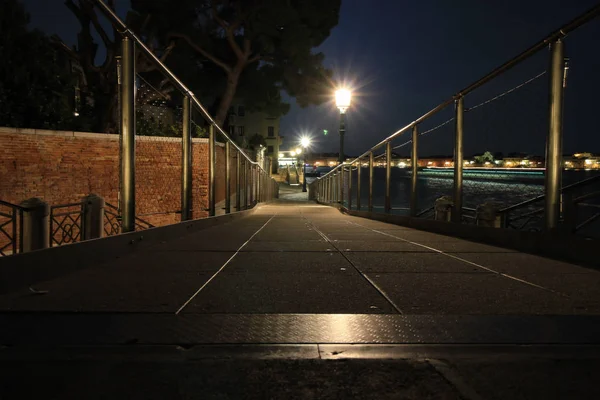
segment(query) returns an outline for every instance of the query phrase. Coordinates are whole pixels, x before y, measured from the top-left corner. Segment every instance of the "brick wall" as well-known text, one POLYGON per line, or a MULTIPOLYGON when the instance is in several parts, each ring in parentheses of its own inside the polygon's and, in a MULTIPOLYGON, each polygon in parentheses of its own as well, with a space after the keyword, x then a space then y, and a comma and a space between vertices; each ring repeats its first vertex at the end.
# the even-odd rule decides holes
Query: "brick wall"
MULTIPOLYGON (((16 204, 28 198, 39 197, 51 205, 78 202, 85 195, 94 193, 104 197, 107 202, 116 206, 118 202, 119 182, 119 142, 118 135, 33 130, 29 129, 0 128, 0 199, 16 204)), ((180 221, 181 181, 181 138, 170 138, 138 137, 136 143, 136 214, 146 221, 158 226, 180 221)), ((193 139, 193 218, 207 217, 208 199, 208 144, 206 139, 193 139)), ((216 196, 217 201, 223 201, 225 194, 225 178, 224 147, 219 145, 216 150, 217 165, 216 176, 217 183, 216 196)), ((232 167, 232 181, 235 182, 235 173, 232 167)), ((232 193, 235 193, 235 186, 232 182, 232 193)))

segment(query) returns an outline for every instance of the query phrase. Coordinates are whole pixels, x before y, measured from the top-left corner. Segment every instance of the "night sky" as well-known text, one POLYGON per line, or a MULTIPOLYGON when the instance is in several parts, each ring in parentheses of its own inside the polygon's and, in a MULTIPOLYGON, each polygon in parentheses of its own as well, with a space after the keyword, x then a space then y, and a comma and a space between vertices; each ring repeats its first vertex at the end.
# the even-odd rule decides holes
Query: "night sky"
MULTIPOLYGON (((319 50, 325 53, 327 66, 333 68, 337 79, 352 85, 357 95, 349 112, 346 139, 346 154, 358 155, 380 140, 407 124, 480 77, 596 4, 597 0, 507 0, 500 2, 477 0, 425 0, 412 2, 379 0, 343 0, 339 24, 319 50)), ((546 74, 529 84, 497 100, 467 113, 465 117, 465 152, 519 152, 543 154, 547 123, 548 91, 546 74)), ((600 152, 600 129, 597 116, 599 107, 597 94, 600 86, 600 54, 597 41, 600 36, 600 20, 594 20, 565 39, 570 70, 565 107, 565 154, 580 151, 600 152)), ((295 145, 300 135, 310 133, 315 139, 314 151, 337 151, 339 138, 337 134, 338 112, 332 102, 305 109, 298 108, 292 99, 292 111, 282 119, 281 135, 285 136, 284 147, 295 145), (329 129, 329 135, 323 136, 322 129, 329 129)), ((60 0, 23 0, 32 17, 32 25, 50 33, 58 33, 66 42, 74 42, 78 23, 60 0)), ((549 51, 543 52, 514 70, 468 96, 465 101, 466 108, 475 106, 544 72, 548 65, 549 51)), ((449 124, 422 137, 420 149, 423 155, 452 154, 453 124, 449 124)), ((422 132, 453 117, 452 107, 420 127, 422 132)), ((129 4, 129 0, 117 1, 121 15, 129 4)), ((401 137, 393 145, 403 144, 408 139, 401 137)))

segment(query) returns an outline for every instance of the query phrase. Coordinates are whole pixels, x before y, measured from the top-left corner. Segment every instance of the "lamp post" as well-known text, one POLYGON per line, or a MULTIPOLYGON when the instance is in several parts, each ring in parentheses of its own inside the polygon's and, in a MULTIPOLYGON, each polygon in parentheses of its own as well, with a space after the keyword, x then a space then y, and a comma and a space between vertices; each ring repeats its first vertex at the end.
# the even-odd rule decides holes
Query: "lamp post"
POLYGON ((340 125, 339 129, 340 139, 339 162, 341 165, 344 161, 344 145, 345 123, 345 114, 351 103, 351 97, 352 95, 350 91, 346 89, 339 89, 335 92, 336 104, 340 112, 340 125))
POLYGON ((304 150, 303 165, 303 187, 302 192, 307 192, 306 170, 306 160, 307 148, 309 147, 310 143, 310 138, 306 137, 302 137, 304 138, 301 138, 301 146, 302 146, 304 150))

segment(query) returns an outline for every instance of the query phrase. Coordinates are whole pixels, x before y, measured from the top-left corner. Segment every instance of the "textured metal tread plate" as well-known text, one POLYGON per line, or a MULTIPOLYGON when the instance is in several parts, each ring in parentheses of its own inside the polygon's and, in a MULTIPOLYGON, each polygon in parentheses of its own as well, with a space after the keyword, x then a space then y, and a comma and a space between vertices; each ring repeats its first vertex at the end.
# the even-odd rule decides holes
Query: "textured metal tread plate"
POLYGON ((324 343, 401 344, 600 344, 600 316, 489 316, 407 315, 384 314, 376 315, 348 314, 183 314, 178 316, 171 314, 98 314, 5 313, 0 315, 0 345, 121 344, 257 344, 261 343, 280 344, 324 343))

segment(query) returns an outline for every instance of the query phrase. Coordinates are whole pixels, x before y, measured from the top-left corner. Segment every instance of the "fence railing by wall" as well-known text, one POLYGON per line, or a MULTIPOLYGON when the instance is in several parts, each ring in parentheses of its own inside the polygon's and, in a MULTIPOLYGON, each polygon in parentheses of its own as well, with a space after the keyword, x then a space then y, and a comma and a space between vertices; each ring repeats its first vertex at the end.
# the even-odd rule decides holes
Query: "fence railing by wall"
MULTIPOLYGON (((117 63, 118 86, 119 142, 119 176, 118 205, 106 203, 102 197, 90 195, 80 201, 49 205, 38 199, 29 199, 19 206, 0 200, 0 255, 7 255, 140 230, 154 228, 153 217, 168 215, 171 224, 174 215, 179 214, 181 222, 202 216, 213 216, 246 210, 259 203, 278 197, 278 183, 270 177, 271 166, 268 160, 263 165, 256 161, 225 132, 191 91, 102 0, 93 0, 95 5, 121 36, 121 53, 117 63), (162 96, 161 92, 149 82, 136 69, 136 64, 141 62, 150 63, 163 77, 165 81, 180 93, 183 99, 175 116, 177 133, 172 137, 140 138, 135 135, 137 130, 151 137, 162 122, 147 115, 161 111, 141 96, 162 96), (148 194, 136 182, 136 167, 140 168, 143 162, 150 165, 157 160, 179 172, 179 178, 158 183, 157 192, 148 194), (136 208, 136 198, 144 195, 151 198, 142 210, 136 208), (201 165, 206 165, 206 175, 194 164, 195 155, 201 165), (178 206, 173 208, 173 203, 164 198, 180 197, 178 206), (206 198, 206 202, 199 205, 194 196, 206 198), (197 140, 208 141, 200 147, 193 146, 197 140), (136 147, 142 140, 145 144, 136 155, 136 147), (203 128, 207 126, 206 139, 195 139, 203 136, 203 128), (33 200, 33 208, 22 205, 33 200)), ((161 179, 154 174, 152 180, 161 179)))

